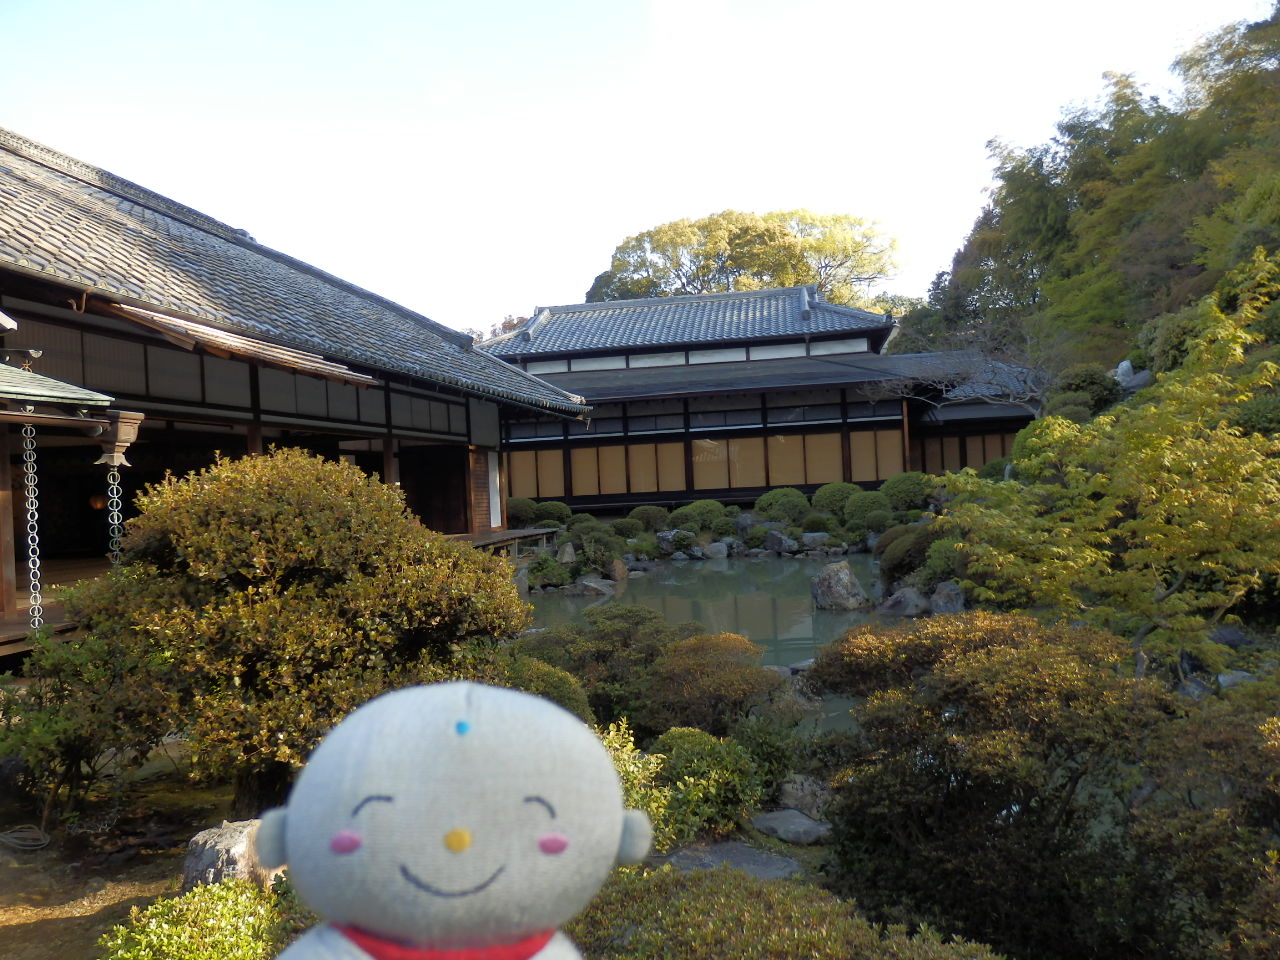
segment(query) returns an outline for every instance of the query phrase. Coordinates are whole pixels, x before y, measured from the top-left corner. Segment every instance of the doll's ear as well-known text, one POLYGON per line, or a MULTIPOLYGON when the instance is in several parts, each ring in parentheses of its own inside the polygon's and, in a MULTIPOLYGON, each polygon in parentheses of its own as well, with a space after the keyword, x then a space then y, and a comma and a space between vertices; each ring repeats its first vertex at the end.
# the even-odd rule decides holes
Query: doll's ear
POLYGON ((287 861, 285 845, 285 828, 288 809, 281 807, 267 810, 262 816, 254 838, 254 848, 259 861, 265 869, 272 870, 284 866, 287 861))
POLYGON ((634 864, 642 862, 648 854, 651 846, 653 832, 649 818, 645 812, 628 808, 624 813, 624 818, 617 859, 618 864, 634 864))

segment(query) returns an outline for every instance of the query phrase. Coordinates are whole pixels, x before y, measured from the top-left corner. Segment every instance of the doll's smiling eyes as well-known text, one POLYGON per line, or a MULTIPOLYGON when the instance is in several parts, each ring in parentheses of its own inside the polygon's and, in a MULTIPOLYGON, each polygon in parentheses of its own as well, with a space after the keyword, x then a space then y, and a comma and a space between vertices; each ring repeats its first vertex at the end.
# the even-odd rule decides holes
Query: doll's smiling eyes
POLYGON ((524 803, 532 803, 540 805, 546 809, 552 819, 556 818, 556 811, 550 802, 539 796, 528 796, 524 798, 524 803))
POLYGON ((367 804, 374 802, 384 802, 389 803, 393 802, 393 797, 386 795, 369 795, 362 799, 351 812, 350 817, 354 818, 367 804))

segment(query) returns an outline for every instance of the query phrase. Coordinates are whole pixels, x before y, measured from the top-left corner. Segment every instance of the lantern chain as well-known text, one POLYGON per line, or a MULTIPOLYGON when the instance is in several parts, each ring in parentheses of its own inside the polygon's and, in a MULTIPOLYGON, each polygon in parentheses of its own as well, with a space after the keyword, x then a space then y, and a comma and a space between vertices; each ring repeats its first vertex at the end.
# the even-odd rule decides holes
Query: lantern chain
POLYGON ((24 424, 21 431, 22 443, 23 474, 25 493, 26 523, 30 602, 29 612, 31 629, 37 631, 43 624, 43 604, 41 588, 38 481, 37 482, 35 430, 32 424, 24 424))
POLYGON ((113 565, 118 565, 121 560, 122 504, 121 473, 118 466, 112 464, 108 470, 107 478, 108 482, 108 498, 107 502, 109 531, 109 559, 113 565))

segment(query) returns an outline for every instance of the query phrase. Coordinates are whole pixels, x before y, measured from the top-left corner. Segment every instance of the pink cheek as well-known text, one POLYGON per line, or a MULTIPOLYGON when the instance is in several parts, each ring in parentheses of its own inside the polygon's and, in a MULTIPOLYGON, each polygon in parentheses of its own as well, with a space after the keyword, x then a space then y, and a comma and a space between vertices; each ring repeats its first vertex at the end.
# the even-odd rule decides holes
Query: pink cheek
POLYGON ((335 834, 329 842, 329 848, 333 853, 343 855, 352 853, 360 848, 362 844, 362 839, 360 835, 350 830, 342 830, 335 834))
POLYGON ((554 855, 562 853, 569 846, 569 841, 567 837, 560 833, 548 833, 541 836, 538 841, 538 847, 543 853, 554 855))

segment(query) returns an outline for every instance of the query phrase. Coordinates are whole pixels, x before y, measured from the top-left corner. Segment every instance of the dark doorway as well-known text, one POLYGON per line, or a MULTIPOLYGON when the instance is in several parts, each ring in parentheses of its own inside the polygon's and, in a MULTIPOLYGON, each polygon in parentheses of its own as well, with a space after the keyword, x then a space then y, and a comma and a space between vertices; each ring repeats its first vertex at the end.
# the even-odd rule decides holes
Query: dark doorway
POLYGON ((427 527, 445 533, 470 533, 467 487, 468 449, 461 444, 401 448, 399 455, 399 469, 401 485, 408 505, 427 527))

